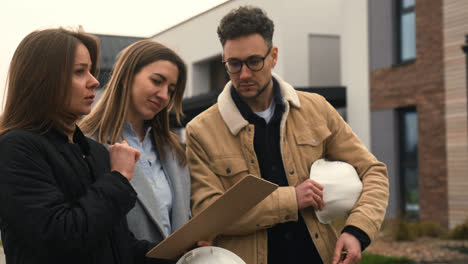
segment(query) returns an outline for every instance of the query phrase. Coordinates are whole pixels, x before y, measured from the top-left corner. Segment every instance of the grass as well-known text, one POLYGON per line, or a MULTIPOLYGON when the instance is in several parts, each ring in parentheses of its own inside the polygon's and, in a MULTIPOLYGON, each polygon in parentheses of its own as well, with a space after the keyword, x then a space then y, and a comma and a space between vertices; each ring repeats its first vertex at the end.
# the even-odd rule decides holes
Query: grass
POLYGON ((363 264, 414 264, 415 262, 407 258, 403 257, 402 258, 396 257, 389 257, 380 255, 363 253, 362 256, 361 261, 358 263, 363 264))

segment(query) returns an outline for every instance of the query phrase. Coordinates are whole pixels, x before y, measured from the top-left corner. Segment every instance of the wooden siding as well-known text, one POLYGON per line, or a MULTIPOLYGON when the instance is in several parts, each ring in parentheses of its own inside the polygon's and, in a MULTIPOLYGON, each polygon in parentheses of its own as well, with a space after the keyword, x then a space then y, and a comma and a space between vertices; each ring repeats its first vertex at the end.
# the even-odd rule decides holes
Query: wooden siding
POLYGON ((452 228, 457 225, 468 219, 468 159, 467 108, 467 89, 466 66, 466 58, 464 53, 461 48, 464 45, 465 37, 468 33, 468 1, 452 0, 443 0, 443 7, 444 62, 444 83, 446 94, 445 101, 446 101, 447 157, 448 189, 448 203, 449 227, 452 228))

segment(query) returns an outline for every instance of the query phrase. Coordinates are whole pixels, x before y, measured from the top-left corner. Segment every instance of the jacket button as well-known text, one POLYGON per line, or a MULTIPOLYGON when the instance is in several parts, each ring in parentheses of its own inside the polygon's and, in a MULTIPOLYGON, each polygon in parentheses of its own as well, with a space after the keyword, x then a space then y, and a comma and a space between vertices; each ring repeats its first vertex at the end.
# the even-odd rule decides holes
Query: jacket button
POLYGON ((318 233, 315 233, 315 237, 317 240, 319 236, 318 233))
POLYGON ((290 174, 294 174, 294 170, 292 168, 289 172, 290 174))
POLYGON ((316 143, 318 141, 315 139, 316 138, 312 139, 312 143, 316 143))
POLYGON ((253 164, 256 162, 252 159, 251 162, 253 164))
POLYGON ((289 214, 288 216, 287 214, 285 217, 285 220, 289 220, 290 218, 289 214))
POLYGON ((226 171, 226 173, 229 173, 227 174, 231 173, 231 168, 227 168, 226 171))

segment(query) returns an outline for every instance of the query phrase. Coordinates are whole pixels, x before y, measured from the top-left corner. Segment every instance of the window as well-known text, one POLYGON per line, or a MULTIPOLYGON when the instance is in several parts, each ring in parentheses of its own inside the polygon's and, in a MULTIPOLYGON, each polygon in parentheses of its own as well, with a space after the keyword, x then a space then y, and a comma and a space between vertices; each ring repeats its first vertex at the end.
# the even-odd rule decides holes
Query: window
POLYGON ((397 53, 396 60, 397 64, 403 63, 415 59, 416 55, 416 31, 415 8, 415 0, 396 0, 396 22, 397 41, 396 45, 397 49, 397 53))
POLYGON ((398 118, 400 130, 399 135, 400 155, 399 159, 400 169, 400 200, 402 203, 402 207, 401 207, 403 215, 407 218, 417 220, 419 217, 419 199, 418 176, 418 132, 417 113, 415 107, 411 107, 407 108, 403 108, 398 110, 398 118))
POLYGON ((337 86, 341 85, 341 80, 340 43, 340 39, 338 36, 326 35, 309 35, 309 86, 337 86))
POLYGON ((98 88, 99 89, 104 88, 107 84, 110 79, 112 72, 112 70, 110 69, 101 68, 98 76, 98 80, 100 84, 98 88))
POLYGON ((222 63, 222 56, 220 55, 211 60, 209 63, 210 71, 210 91, 218 91, 223 89, 226 84, 230 79, 230 78, 224 67, 222 63))
POLYGON ((223 64, 221 55, 217 55, 200 61, 193 64, 193 87, 192 96, 194 96, 211 92, 216 91, 222 90, 227 82, 229 81, 229 77, 223 64))

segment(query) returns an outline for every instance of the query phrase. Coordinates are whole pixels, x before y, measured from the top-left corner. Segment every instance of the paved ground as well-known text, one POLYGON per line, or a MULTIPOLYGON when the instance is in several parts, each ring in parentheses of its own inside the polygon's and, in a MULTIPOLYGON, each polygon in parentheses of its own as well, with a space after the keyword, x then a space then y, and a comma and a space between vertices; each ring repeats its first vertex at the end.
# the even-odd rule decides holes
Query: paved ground
POLYGON ((0 245, 0 264, 5 264, 5 257, 3 251, 3 249, 0 245))
POLYGON ((445 240, 434 238, 420 238, 414 241, 400 241, 400 242, 382 239, 377 239, 364 251, 367 253, 371 253, 388 256, 401 257, 405 257, 417 261, 418 263, 463 264, 468 263, 468 240, 445 240))

